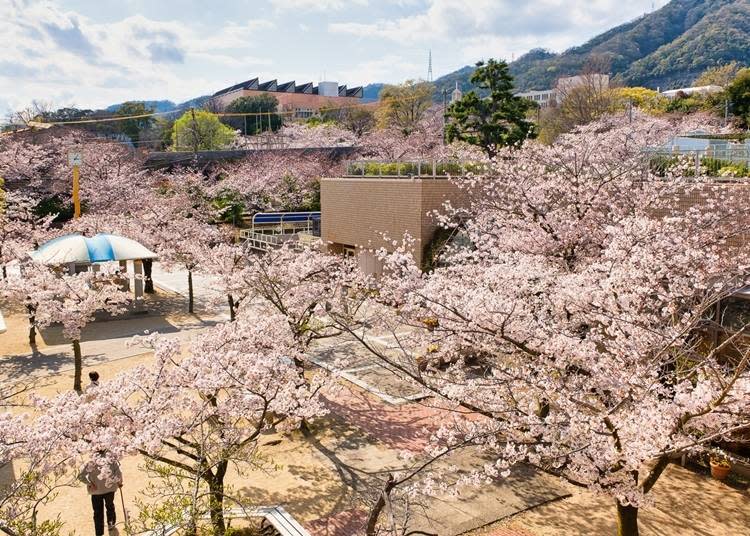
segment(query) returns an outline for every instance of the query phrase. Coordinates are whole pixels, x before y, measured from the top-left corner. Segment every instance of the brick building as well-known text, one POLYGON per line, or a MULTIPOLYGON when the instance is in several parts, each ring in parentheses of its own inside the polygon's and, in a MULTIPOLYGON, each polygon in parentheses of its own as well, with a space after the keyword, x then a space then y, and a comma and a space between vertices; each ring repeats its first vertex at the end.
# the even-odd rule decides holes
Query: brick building
POLYGON ((335 108, 362 103, 363 87, 348 88, 344 85, 340 85, 336 82, 321 82, 316 86, 311 82, 297 85, 294 81, 279 84, 276 80, 261 83, 257 77, 221 90, 212 95, 212 101, 218 108, 223 110, 233 101, 242 97, 250 97, 269 94, 275 97, 279 103, 279 111, 286 112, 294 112, 295 117, 303 118, 315 115, 322 108, 335 108))
POLYGON ((382 268, 372 249, 384 248, 389 251, 394 251, 393 240, 400 242, 407 232, 415 241, 412 253, 417 263, 422 265, 426 251, 438 227, 432 211, 442 210, 444 201, 451 201, 454 206, 460 206, 466 202, 466 194, 446 177, 366 177, 325 178, 321 180, 321 238, 327 249, 332 252, 356 255, 363 273, 378 274, 382 268))

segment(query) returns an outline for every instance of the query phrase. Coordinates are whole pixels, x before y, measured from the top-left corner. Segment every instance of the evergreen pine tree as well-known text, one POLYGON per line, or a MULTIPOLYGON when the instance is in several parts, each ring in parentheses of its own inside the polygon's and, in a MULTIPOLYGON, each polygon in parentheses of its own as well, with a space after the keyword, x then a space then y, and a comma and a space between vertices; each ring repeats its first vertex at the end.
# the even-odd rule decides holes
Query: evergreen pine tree
POLYGON ((446 113, 447 118, 446 135, 448 141, 459 140, 482 148, 489 157, 494 157, 500 148, 510 146, 520 146, 525 140, 536 136, 534 124, 526 118, 527 112, 535 106, 532 102, 513 95, 513 79, 509 72, 507 62, 491 59, 486 62, 478 62, 470 82, 483 93, 488 93, 487 98, 483 98, 474 90, 470 91, 459 100, 451 104, 446 113))

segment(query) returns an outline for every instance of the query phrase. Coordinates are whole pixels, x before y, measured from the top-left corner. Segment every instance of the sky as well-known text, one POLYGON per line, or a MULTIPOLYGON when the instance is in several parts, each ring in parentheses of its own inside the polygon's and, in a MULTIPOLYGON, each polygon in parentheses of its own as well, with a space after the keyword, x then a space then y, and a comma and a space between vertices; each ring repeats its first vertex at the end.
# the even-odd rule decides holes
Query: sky
POLYGON ((537 47, 560 51, 583 42, 605 30, 666 4, 666 0, 367 0, 225 0, 221 2, 190 0, 0 0, 0 36, 4 45, 0 58, 0 114, 22 109, 34 100, 56 107, 98 108, 128 100, 187 100, 257 76, 264 80, 310 82, 333 80, 351 87, 376 82, 396 83, 427 76, 428 54, 431 49, 435 78, 482 59, 493 57, 509 60, 537 47))

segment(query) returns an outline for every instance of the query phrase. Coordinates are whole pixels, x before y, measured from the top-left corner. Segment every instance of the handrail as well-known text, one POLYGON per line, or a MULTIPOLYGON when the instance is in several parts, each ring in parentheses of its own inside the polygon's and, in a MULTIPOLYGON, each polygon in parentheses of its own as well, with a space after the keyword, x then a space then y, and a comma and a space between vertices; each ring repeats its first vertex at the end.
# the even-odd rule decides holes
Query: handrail
POLYGON ((417 177, 427 177, 438 178, 453 176, 464 176, 468 173, 482 172, 486 168, 486 163, 468 160, 407 160, 393 161, 371 160, 355 160, 347 163, 345 176, 352 177, 360 176, 365 177, 402 177, 406 178, 417 177))
MULTIPOLYGON (((224 515, 225 519, 257 517, 263 517, 283 536, 310 536, 310 533, 305 529, 281 506, 260 506, 251 508, 243 508, 239 507, 230 509, 224 511, 224 515)), ((170 524, 159 530, 148 531, 142 534, 142 536, 173 536, 183 527, 179 524, 170 524)), ((201 519, 209 519, 211 515, 208 513, 201 515, 201 519)), ((187 510, 185 510, 182 516, 187 517, 187 510)))

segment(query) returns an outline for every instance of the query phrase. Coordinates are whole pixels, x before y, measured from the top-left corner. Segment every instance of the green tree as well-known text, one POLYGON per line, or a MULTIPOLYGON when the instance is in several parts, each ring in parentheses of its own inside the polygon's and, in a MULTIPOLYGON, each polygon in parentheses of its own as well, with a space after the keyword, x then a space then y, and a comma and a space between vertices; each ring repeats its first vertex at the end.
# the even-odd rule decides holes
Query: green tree
POLYGON ((727 97, 730 101, 733 113, 738 119, 741 126, 747 128, 750 124, 750 69, 746 68, 741 70, 731 84, 727 87, 726 92, 727 97))
POLYGON ((401 130, 405 134, 411 133, 432 103, 432 97, 434 90, 433 84, 422 81, 409 81, 399 85, 387 85, 383 87, 379 95, 380 104, 376 113, 378 126, 382 128, 395 127, 401 130))
POLYGON ((152 114, 154 110, 146 106, 143 102, 132 101, 123 103, 117 110, 116 115, 122 117, 134 117, 130 119, 123 120, 118 122, 119 132, 129 137, 134 144, 137 146, 141 138, 141 133, 152 125, 155 121, 154 116, 140 117, 148 114, 152 114))
POLYGON ((613 108, 617 111, 626 111, 630 105, 641 110, 650 115, 659 115, 665 113, 669 104, 669 99, 654 90, 642 87, 623 87, 610 90, 613 102, 613 108))
POLYGON ((708 68, 694 81, 693 85, 698 87, 703 86, 715 85, 725 87, 730 84, 742 68, 742 65, 735 61, 733 61, 724 65, 708 68))
POLYGON ((246 135, 254 135, 268 130, 275 131, 279 129, 282 125, 282 117, 277 113, 278 107, 278 101, 276 97, 272 95, 264 94, 265 95, 240 97, 231 102, 226 108, 226 113, 255 114, 260 114, 255 115, 232 117, 225 117, 223 121, 235 129, 240 130, 246 135))
POLYGON ((448 141, 460 140, 482 148, 490 157, 494 157, 502 146, 520 146, 526 139, 536 137, 535 125, 527 119, 527 113, 534 105, 531 101, 513 96, 513 80, 506 62, 491 59, 486 63, 481 61, 476 64, 476 69, 471 77, 471 83, 483 93, 488 93, 488 98, 483 98, 475 91, 470 91, 459 100, 450 105, 446 113, 449 122, 446 128, 446 134, 448 141))
POLYGON ((172 141, 173 149, 177 151, 190 150, 194 152, 202 150, 217 150, 225 147, 234 139, 234 131, 229 127, 223 124, 216 115, 206 111, 193 109, 184 113, 174 124, 172 130, 172 141))

